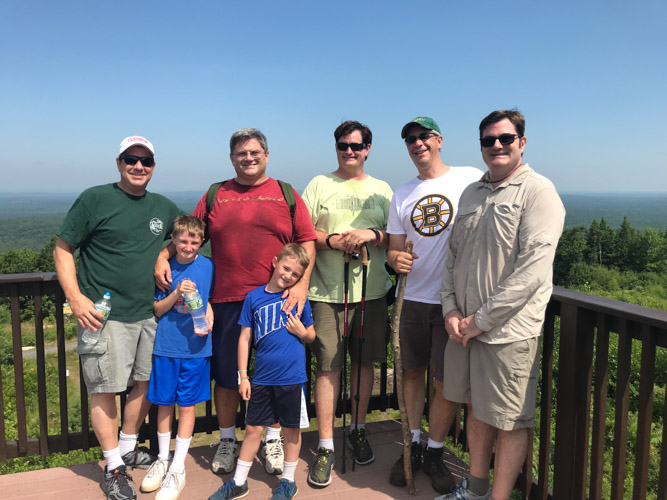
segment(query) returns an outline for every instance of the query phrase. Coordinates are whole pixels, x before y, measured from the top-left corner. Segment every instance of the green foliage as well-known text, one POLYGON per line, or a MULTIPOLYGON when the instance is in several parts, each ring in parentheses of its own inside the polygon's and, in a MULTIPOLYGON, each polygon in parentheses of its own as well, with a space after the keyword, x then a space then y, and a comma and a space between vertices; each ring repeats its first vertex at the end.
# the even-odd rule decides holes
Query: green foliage
POLYGON ((58 453, 52 453, 46 457, 36 456, 15 458, 0 463, 0 475, 9 474, 34 470, 39 470, 47 468, 61 467, 100 461, 103 457, 101 447, 95 447, 87 451, 79 450, 74 450, 66 454, 58 453))

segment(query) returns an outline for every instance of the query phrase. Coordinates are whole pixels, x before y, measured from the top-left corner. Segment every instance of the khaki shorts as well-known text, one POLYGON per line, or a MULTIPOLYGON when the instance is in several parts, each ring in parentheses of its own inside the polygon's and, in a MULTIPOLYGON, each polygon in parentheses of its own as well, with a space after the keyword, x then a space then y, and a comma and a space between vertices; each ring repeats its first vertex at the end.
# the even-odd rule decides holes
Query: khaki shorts
POLYGON ((400 321, 399 334, 401 350, 402 367, 407 370, 415 370, 430 367, 432 376, 439 381, 443 381, 444 352, 448 337, 444 324, 441 305, 404 300, 400 321))
POLYGON ((469 343, 467 349, 457 342, 448 342, 445 350, 443 395, 448 400, 461 403, 471 403, 476 418, 498 429, 507 431, 534 426, 536 395, 540 364, 540 336, 528 339, 505 344, 489 344, 474 340, 469 343))
MULTIPOLYGON (((316 338, 310 345, 310 349, 316 356, 318 369, 322 371, 337 371, 342 369, 343 365, 344 304, 311 301, 312 312, 316 334, 316 338)), ((361 364, 367 364, 373 362, 384 362, 386 358, 386 339, 388 320, 386 301, 386 297, 373 300, 367 300, 365 304, 363 334, 363 343, 361 364)), ((361 323, 361 303, 348 304, 348 347, 351 359, 355 362, 359 360, 359 334, 361 323)))
POLYGON ((152 317, 145 320, 129 322, 124 322, 108 320, 100 332, 100 338, 96 344, 85 344, 80 341, 84 329, 78 324, 77 333, 78 339, 77 352, 80 356, 83 376, 88 393, 115 393, 125 391, 129 385, 134 385, 129 381, 148 381, 150 378, 153 348, 157 326, 156 318, 152 317))

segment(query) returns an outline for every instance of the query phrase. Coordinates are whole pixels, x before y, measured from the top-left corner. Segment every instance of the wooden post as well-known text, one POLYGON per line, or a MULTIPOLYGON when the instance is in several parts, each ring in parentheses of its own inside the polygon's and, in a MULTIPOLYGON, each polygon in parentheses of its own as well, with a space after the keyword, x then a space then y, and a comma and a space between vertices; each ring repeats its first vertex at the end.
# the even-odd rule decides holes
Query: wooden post
MULTIPOLYGON (((411 434, 405 402, 402 365, 399 336, 399 328, 407 275, 401 273, 398 277, 397 294, 396 300, 394 304, 392 316, 392 346, 394 357, 394 367, 397 385, 396 391, 401 419, 403 439, 403 457, 404 471, 408 489, 410 495, 416 495, 417 491, 414 482, 411 465, 411 434)), ((412 254, 413 241, 407 241, 405 251, 412 254)))

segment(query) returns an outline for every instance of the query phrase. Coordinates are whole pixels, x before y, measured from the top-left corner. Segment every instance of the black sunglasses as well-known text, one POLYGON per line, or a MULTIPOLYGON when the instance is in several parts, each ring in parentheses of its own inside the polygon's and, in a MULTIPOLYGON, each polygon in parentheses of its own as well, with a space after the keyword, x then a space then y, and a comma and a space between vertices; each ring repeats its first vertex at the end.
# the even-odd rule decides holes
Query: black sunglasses
POLYGON ((405 142, 409 145, 413 144, 419 139, 423 142, 427 140, 432 136, 438 135, 432 132, 424 132, 416 136, 412 135, 405 138, 405 142))
POLYGON ((349 147, 352 151, 359 151, 363 150, 366 146, 366 144, 364 143, 355 143, 337 142, 336 145, 338 150, 342 151, 346 151, 349 147))
POLYGON ((494 146, 497 139, 501 145, 507 145, 511 144, 518 138, 523 137, 516 134, 502 134, 499 136, 487 136, 480 138, 480 143, 482 147, 490 147, 494 146))
POLYGON ((150 167, 154 166, 155 162, 153 157, 142 157, 131 155, 125 155, 120 157, 120 160, 124 161, 128 165, 136 165, 139 160, 144 167, 150 167))

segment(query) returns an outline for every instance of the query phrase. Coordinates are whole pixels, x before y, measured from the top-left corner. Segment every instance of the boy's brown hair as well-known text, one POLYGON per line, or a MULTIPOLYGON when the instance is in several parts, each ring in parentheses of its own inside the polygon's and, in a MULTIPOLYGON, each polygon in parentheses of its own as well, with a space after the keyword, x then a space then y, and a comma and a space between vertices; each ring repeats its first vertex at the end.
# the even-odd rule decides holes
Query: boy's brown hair
POLYGON ((305 269, 310 265, 310 259, 307 252, 300 244, 296 243, 289 243, 283 247, 279 253, 276 258, 278 262, 279 261, 285 258, 295 258, 299 264, 305 269))
POLYGON ((183 232, 187 232, 192 236, 198 236, 203 239, 205 228, 204 222, 200 219, 191 215, 180 215, 174 221, 172 235, 173 237, 183 232))

